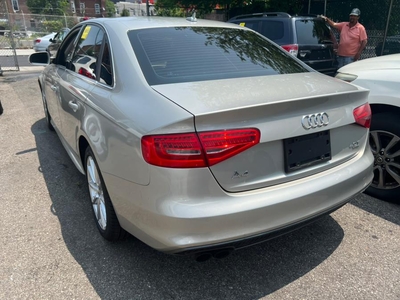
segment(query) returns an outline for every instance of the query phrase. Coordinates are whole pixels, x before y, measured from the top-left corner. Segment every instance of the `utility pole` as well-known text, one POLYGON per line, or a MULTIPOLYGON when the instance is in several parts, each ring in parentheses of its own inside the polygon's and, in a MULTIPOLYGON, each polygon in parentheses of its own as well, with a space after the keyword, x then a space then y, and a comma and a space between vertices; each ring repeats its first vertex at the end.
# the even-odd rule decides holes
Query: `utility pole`
POLYGON ((385 44, 386 43, 387 33, 389 28, 391 13, 392 12, 393 0, 391 0, 387 17, 387 21, 385 29, 383 42, 381 52, 381 56, 383 55, 385 44))
POLYGON ((146 10, 147 16, 150 16, 149 5, 149 0, 146 0, 146 10))

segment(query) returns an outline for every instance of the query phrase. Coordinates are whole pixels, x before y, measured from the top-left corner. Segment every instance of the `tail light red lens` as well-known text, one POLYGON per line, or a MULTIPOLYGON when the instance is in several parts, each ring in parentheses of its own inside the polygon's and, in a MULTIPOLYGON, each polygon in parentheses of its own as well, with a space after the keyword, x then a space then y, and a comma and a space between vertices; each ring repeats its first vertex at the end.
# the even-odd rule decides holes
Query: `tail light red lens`
POLYGON ((370 128, 371 122, 371 114, 372 116, 371 109, 369 103, 367 103, 358 107, 353 110, 353 113, 356 123, 366 128, 370 128))
POLYGON ((290 44, 288 45, 282 45, 281 47, 294 56, 296 56, 297 58, 298 52, 298 45, 296 44, 290 44))
POLYGON ((86 69, 81 67, 78 71, 78 73, 86 77, 93 79, 95 79, 95 77, 91 72, 86 69))
POLYGON ((41 41, 41 39, 37 39, 33 42, 36 44, 36 43, 40 43, 41 41))
POLYGON ((252 128, 247 129, 241 129, 179 134, 159 135, 144 136, 141 141, 142 147, 142 153, 146 162, 153 165, 172 168, 194 168, 212 166, 237 154, 259 143, 260 139, 260 133, 258 129, 252 128))

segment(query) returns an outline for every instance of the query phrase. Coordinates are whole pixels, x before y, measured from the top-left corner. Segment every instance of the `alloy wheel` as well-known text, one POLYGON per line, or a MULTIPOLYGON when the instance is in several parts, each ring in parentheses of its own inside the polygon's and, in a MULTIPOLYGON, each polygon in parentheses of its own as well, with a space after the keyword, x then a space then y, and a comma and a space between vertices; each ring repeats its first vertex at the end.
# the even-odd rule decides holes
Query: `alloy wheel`
POLYGON ((400 138, 396 135, 390 132, 381 130, 375 130, 370 132, 370 144, 374 157, 374 169, 373 167, 374 177, 371 186, 378 189, 383 189, 385 190, 398 188, 400 185, 400 138))
POLYGON ((100 176, 99 175, 96 164, 93 158, 90 155, 87 159, 87 167, 86 165, 87 173, 87 177, 90 195, 92 206, 96 220, 98 224, 102 230, 106 230, 107 222, 107 214, 106 207, 102 185, 100 176))

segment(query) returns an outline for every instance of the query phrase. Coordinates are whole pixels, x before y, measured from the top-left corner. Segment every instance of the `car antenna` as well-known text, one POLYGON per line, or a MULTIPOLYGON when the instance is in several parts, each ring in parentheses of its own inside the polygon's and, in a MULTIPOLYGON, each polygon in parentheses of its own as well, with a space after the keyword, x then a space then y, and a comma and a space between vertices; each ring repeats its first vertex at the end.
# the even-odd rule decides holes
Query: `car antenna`
POLYGON ((196 11, 194 8, 192 11, 192 16, 190 17, 188 17, 185 19, 191 22, 196 22, 197 20, 196 15, 196 11))

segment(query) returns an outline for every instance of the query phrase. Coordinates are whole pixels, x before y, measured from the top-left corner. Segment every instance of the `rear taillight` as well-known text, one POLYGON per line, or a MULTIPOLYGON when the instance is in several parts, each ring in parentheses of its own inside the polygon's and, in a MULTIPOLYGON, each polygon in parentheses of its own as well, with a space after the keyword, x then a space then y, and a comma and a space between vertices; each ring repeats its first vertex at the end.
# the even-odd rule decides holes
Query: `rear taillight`
POLYGON ((95 77, 91 72, 86 69, 81 67, 78 71, 78 73, 86 77, 93 79, 95 79, 95 77))
POLYGON ((176 168, 194 168, 212 166, 237 154, 259 143, 260 137, 260 133, 258 129, 252 128, 247 129, 241 129, 178 134, 158 135, 144 136, 141 141, 143 158, 150 164, 163 167, 176 168))
POLYGON ((353 115, 355 119, 356 123, 366 128, 370 128, 371 122, 371 109, 369 103, 367 103, 358 107, 353 110, 353 115))
POLYGON ((297 58, 298 52, 298 45, 296 44, 290 44, 288 45, 282 45, 281 47, 294 56, 296 56, 297 58))
POLYGON ((36 44, 36 43, 40 43, 41 41, 41 39, 37 39, 33 42, 36 44))

